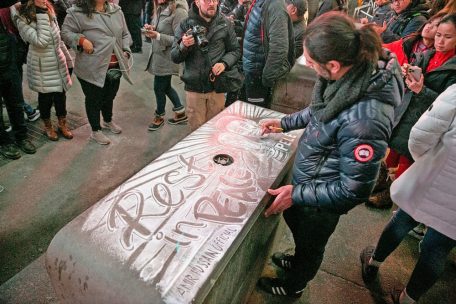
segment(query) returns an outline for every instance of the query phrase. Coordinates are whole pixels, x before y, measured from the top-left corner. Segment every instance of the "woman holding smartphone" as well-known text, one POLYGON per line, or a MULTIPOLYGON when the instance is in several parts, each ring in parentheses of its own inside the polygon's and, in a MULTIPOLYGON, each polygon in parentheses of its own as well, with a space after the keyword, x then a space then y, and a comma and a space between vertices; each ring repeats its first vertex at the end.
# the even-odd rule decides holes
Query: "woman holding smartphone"
POLYGON ((148 127, 148 131, 155 131, 163 126, 165 113, 166 97, 170 99, 173 105, 174 117, 168 119, 168 123, 173 125, 183 123, 188 120, 183 106, 176 91, 172 88, 171 81, 172 75, 178 75, 179 71, 179 65, 174 63, 171 59, 171 48, 174 41, 174 33, 182 21, 188 17, 188 6, 186 0, 154 0, 154 12, 151 25, 146 24, 144 27, 145 32, 145 36, 151 39, 151 50, 146 70, 150 73, 154 75, 154 89, 157 105, 155 112, 154 118, 148 127))
POLYGON ((408 142, 411 130, 413 126, 421 116, 431 105, 438 96, 450 86, 456 82, 456 59, 455 55, 456 43, 456 14, 445 15, 440 21, 435 36, 434 49, 417 55, 414 65, 422 70, 422 74, 419 79, 415 79, 414 74, 405 70, 405 81, 408 91, 404 97, 403 101, 404 105, 408 105, 398 124, 394 129, 390 142, 390 148, 397 152, 398 154, 407 158, 409 162, 408 166, 396 173, 396 177, 406 170, 413 162, 408 146, 408 142))
MULTIPOLYGON (((439 23, 446 13, 439 12, 439 13, 431 17, 419 31, 397 41, 387 44, 383 44, 383 47, 396 54, 397 59, 402 68, 403 75, 412 76, 419 82, 422 72, 420 67, 416 66, 411 66, 416 60, 418 54, 428 51, 434 50, 434 45, 435 37, 439 23)), ((391 177, 398 178, 412 163, 409 157, 397 153, 394 149, 390 149, 388 154, 382 166, 377 182, 372 194, 366 204, 367 206, 380 209, 392 207, 392 202, 390 196, 389 188, 392 182, 391 177), (395 171, 394 175, 389 171, 395 171)), ((407 110, 405 105, 403 111, 407 110)))

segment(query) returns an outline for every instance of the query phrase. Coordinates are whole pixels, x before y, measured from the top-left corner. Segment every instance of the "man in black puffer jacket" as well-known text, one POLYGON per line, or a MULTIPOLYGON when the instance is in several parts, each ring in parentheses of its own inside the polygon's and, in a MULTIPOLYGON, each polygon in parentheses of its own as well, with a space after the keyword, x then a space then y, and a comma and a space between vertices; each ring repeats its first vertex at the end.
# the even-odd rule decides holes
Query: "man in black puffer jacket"
POLYGON ((187 112, 190 126, 193 131, 224 109, 225 101, 224 92, 220 92, 216 87, 218 78, 224 71, 235 69, 240 56, 240 49, 233 26, 229 20, 219 14, 217 10, 217 2, 212 0, 195 0, 188 14, 188 18, 181 23, 175 34, 175 40, 171 52, 171 58, 176 63, 184 62, 184 66, 182 78, 185 84, 187 112))
POLYGON ((272 91, 276 82, 287 75, 294 63, 295 58, 294 53, 294 39, 293 26, 283 1, 269 0, 254 0, 245 19, 245 29, 243 43, 243 70, 245 74, 245 83, 247 102, 257 105, 269 108, 271 104, 272 91))
MULTIPOLYGON (((11 28, 7 21, 0 18, 0 99, 3 99, 7 109, 15 140, 14 144, 8 133, 6 133, 3 126, 0 126, 0 154, 9 159, 17 159, 22 156, 18 148, 29 154, 35 153, 36 149, 32 143, 27 139, 27 129, 24 118, 22 106, 23 102, 21 78, 16 64, 17 42, 11 28)), ((0 4, 0 9, 5 9, 17 2, 17 0, 3 0, 0 4)))
POLYGON ((337 12, 329 12, 315 19, 308 27, 304 40, 304 54, 308 65, 314 69, 319 76, 314 89, 311 106, 301 111, 285 117, 280 120, 267 120, 262 123, 263 133, 294 130, 305 128, 297 149, 292 174, 292 184, 267 191, 272 195, 278 195, 266 212, 266 216, 282 212, 287 224, 292 232, 295 243, 295 256, 278 253, 273 255, 272 260, 276 265, 287 270, 284 278, 260 278, 259 287, 272 294, 300 297, 306 285, 316 274, 323 259, 325 248, 329 238, 336 228, 339 218, 357 205, 367 200, 376 182, 381 162, 387 148, 387 143, 393 128, 396 107, 400 104, 404 90, 400 68, 395 58, 382 53, 380 38, 372 29, 364 27, 357 30, 349 17, 337 12))

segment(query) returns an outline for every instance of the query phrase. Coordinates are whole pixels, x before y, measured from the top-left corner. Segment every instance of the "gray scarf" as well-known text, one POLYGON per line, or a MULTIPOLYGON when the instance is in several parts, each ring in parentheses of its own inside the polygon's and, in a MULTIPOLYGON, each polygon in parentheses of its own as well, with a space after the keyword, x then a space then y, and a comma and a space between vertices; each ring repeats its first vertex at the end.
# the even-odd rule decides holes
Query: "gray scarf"
POLYGON ((370 79, 374 70, 374 65, 367 63, 354 66, 344 75, 338 81, 329 81, 321 77, 317 79, 312 95, 311 108, 315 115, 323 122, 327 122, 335 118, 339 113, 355 104, 365 93, 368 87, 370 79))

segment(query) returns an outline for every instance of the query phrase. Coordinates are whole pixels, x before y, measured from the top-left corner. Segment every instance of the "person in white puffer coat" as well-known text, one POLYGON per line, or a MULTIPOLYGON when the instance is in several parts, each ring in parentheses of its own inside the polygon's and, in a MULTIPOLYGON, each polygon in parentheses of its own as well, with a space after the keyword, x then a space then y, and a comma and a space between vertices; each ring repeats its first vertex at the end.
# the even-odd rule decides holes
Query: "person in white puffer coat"
POLYGON ((391 199, 400 207, 383 231, 376 247, 368 246, 361 254, 362 271, 364 282, 369 283, 375 279, 380 265, 401 242, 410 230, 416 226, 417 222, 424 223, 428 228, 420 247, 421 253, 410 279, 405 289, 392 293, 394 303, 416 303, 423 294, 432 287, 443 272, 447 255, 456 245, 456 189, 453 184, 456 177, 456 84, 452 84, 440 95, 412 128, 408 144, 411 154, 415 162, 397 179, 393 183, 391 187, 391 199))
POLYGON ((53 141, 58 140, 58 136, 52 125, 50 118, 52 105, 54 105, 58 121, 58 128, 64 137, 68 139, 74 138, 66 123, 66 92, 72 85, 70 74, 68 69, 73 66, 71 57, 65 45, 60 37, 60 31, 53 6, 46 0, 29 0, 21 6, 18 14, 13 14, 13 17, 22 39, 30 44, 27 59, 27 77, 29 86, 31 90, 38 92, 38 102, 41 115, 44 122, 45 131, 48 138, 53 141))

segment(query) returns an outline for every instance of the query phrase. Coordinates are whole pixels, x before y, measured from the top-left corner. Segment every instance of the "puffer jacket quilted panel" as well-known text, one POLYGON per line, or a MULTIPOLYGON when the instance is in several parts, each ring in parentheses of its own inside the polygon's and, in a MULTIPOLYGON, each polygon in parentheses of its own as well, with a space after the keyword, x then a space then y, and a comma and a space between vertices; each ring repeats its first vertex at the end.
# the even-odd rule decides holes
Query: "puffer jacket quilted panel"
POLYGON ((42 93, 59 92, 67 91, 71 87, 72 83, 68 70, 67 58, 71 58, 65 45, 60 37, 60 31, 55 18, 50 21, 48 14, 37 14, 37 21, 28 24, 25 18, 16 15, 14 19, 16 23, 22 39, 30 44, 27 59, 27 77, 29 86, 31 90, 42 93))

